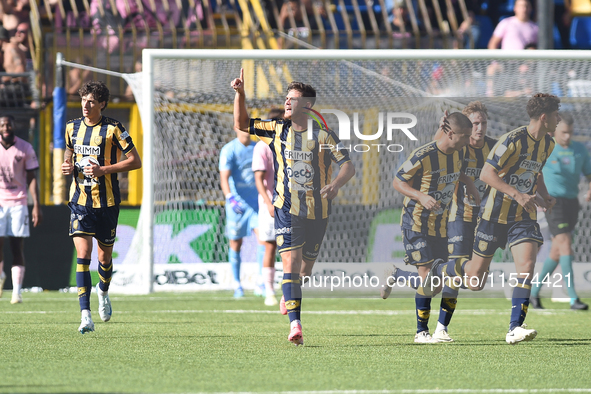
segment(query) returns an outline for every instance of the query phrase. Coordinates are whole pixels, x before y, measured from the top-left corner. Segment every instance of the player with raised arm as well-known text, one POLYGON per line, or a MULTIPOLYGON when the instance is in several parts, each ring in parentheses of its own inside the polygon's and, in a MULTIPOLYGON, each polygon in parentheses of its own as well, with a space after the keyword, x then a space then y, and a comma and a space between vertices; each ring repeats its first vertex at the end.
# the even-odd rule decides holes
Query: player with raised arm
POLYGON ((289 84, 284 105, 284 119, 261 120, 249 118, 245 102, 243 70, 241 70, 240 77, 233 80, 230 85, 236 92, 234 102, 234 125, 236 129, 258 135, 261 140, 269 145, 274 157, 275 179, 273 200, 275 220, 275 233, 277 245, 283 264, 284 274, 282 284, 284 305, 290 320, 290 333, 287 339, 296 345, 303 345, 303 339, 300 315, 301 309, 301 284, 300 275, 310 275, 324 237, 331 209, 331 202, 337 196, 339 189, 354 175, 355 170, 347 151, 337 149, 339 140, 335 133, 315 125, 308 138, 308 109, 315 104, 316 92, 312 86, 299 82, 293 82, 289 84), (331 162, 337 163, 340 167, 338 175, 333 180, 331 162))
POLYGON ((447 262, 439 260, 434 263, 432 270, 423 283, 424 291, 428 293, 432 290, 432 277, 459 276, 467 278, 466 285, 472 290, 482 290, 486 282, 490 263, 496 250, 509 244, 515 263, 517 277, 512 296, 512 309, 509 328, 506 338, 506 343, 513 344, 534 339, 537 334, 535 330, 526 328, 524 321, 528 310, 532 279, 538 248, 543 242, 536 216, 536 207, 539 205, 550 211, 556 200, 549 195, 545 186, 542 171, 545 163, 554 148, 554 140, 547 134, 554 131, 561 118, 558 114, 560 99, 550 94, 538 93, 527 102, 527 110, 530 120, 529 124, 518 128, 502 136, 489 155, 481 173, 481 179, 489 186, 482 201, 475 236, 472 258, 463 258, 452 259, 447 262))
MULTIPOLYGON (((578 198, 580 175, 583 174, 591 183, 591 161, 589 153, 585 146, 579 142, 572 140, 574 129, 574 119, 570 113, 560 113, 561 121, 558 125, 554 134, 556 145, 545 166, 543 172, 549 194, 556 198, 556 205, 546 216, 550 232, 552 236, 550 255, 545 261, 541 272, 534 284, 530 300, 531 306, 536 309, 543 309, 539 296, 539 292, 543 283, 549 283, 548 279, 560 263, 564 281, 570 298, 571 309, 578 310, 588 310, 588 305, 580 301, 575 290, 572 266, 573 257, 572 242, 572 234, 577 224, 580 207, 578 198)), ((591 201, 591 186, 584 197, 587 202, 591 201)))
MULTIPOLYGON (((438 139, 416 149, 402 165, 396 174, 393 185, 396 190, 405 196, 401 222, 406 264, 415 266, 421 279, 426 277, 436 259, 447 259, 448 254, 447 237, 447 217, 456 186, 460 180, 465 184, 469 193, 478 201, 478 193, 470 178, 463 173, 464 165, 464 147, 468 144, 472 130, 472 122, 464 115, 456 111, 447 117, 449 126, 438 139)), ((432 294, 425 294, 419 285, 415 298, 417 321, 417 332, 413 341, 420 343, 453 342, 446 329, 437 331, 434 337, 430 335, 428 325, 430 315, 432 294)), ((444 297, 441 302, 441 312, 454 310, 456 300, 444 297)), ((407 281, 411 281, 412 273, 406 271, 398 270, 393 277, 404 277, 407 281)), ((382 297, 387 298, 392 287, 387 283, 382 290, 382 297)))
POLYGON ((99 81, 91 81, 84 84, 79 91, 81 102, 83 117, 68 121, 65 129, 66 147, 62 168, 62 174, 67 175, 74 174, 70 192, 70 201, 68 205, 71 211, 69 235, 73 240, 77 255, 76 279, 81 315, 81 324, 77 330, 82 334, 95 330, 90 310, 90 298, 92 282, 89 268, 93 244, 92 237, 96 238, 98 246, 98 266, 99 282, 96 287, 99 301, 99 315, 103 321, 110 321, 112 309, 108 292, 113 270, 112 254, 115 241, 121 199, 117 174, 141 168, 141 159, 134 145, 131 137, 120 122, 102 115, 102 111, 107 107, 110 93, 106 85, 99 81), (128 159, 120 160, 122 152, 128 159))
POLYGON ((31 216, 34 228, 41 223, 43 216, 40 206, 38 185, 36 175, 39 164, 34 149, 30 143, 19 138, 14 134, 15 120, 12 115, 2 114, 0 120, 1 145, 0 152, 0 298, 3 292, 3 287, 6 277, 3 270, 4 262, 4 238, 8 237, 13 259, 11 273, 13 289, 12 293, 11 304, 22 303, 21 291, 25 272, 24 239, 30 235, 29 224, 29 215, 27 203, 27 187, 34 203, 31 216))

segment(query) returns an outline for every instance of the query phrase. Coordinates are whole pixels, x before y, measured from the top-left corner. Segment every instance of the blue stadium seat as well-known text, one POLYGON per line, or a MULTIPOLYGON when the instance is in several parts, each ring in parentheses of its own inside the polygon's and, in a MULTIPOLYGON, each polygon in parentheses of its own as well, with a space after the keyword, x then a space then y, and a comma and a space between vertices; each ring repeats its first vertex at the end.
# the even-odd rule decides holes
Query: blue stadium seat
MULTIPOLYGON (((355 9, 353 5, 351 0, 344 0, 345 8, 348 13, 354 13, 355 9)), ((361 13, 366 13, 368 8, 366 3, 365 0, 358 0, 358 8, 361 13)), ((381 7, 378 1, 372 6, 374 13, 381 13, 381 7)), ((337 3, 337 11, 340 12, 341 8, 338 2, 337 3)))
POLYGON ((498 11, 500 15, 511 16, 514 14, 513 7, 514 9, 515 0, 508 0, 498 5, 498 11))
POLYGON ((475 49, 486 49, 489 41, 492 36, 494 29, 491 19, 485 15, 475 15, 475 20, 480 28, 480 35, 477 42, 475 44, 475 49))
POLYGON ((572 48, 581 49, 591 49, 591 17, 575 17, 572 21, 570 31, 570 41, 572 48))

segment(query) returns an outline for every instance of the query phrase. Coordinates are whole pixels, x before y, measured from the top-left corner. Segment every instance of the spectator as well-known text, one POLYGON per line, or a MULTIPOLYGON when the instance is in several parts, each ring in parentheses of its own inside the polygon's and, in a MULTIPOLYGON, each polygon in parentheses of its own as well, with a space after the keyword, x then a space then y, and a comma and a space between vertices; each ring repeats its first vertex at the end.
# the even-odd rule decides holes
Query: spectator
POLYGON ((16 29, 19 23, 29 21, 30 7, 29 0, 0 0, 0 16, 3 26, 9 31, 16 29))
POLYGON ((4 44, 7 44, 9 41, 8 31, 1 25, 0 26, 0 72, 5 72, 3 65, 4 61, 4 44))
POLYGON ((530 18, 532 7, 529 0, 516 0, 514 7, 515 16, 506 18, 499 22, 493 33, 488 45, 488 49, 497 49, 499 48, 507 50, 519 50, 524 49, 528 44, 537 43, 538 39, 538 27, 530 18))
POLYGON ((451 0, 451 10, 447 10, 447 2, 440 1, 440 6, 449 19, 451 11, 458 25, 456 32, 457 39, 454 43, 454 49, 460 48, 471 49, 470 35, 472 38, 472 43, 475 47, 481 35, 481 27, 475 19, 476 14, 481 12, 483 0, 466 0, 465 4, 467 12, 467 16, 465 19, 464 17, 459 0, 451 0))
MULTIPOLYGON (((91 72, 88 70, 84 70, 74 67, 70 67, 68 71, 67 77, 67 81, 66 90, 68 95, 72 96, 76 96, 76 99, 79 99, 79 94, 78 92, 84 83, 90 81, 91 77, 91 72)), ((82 60, 81 56, 76 56, 74 60, 75 63, 91 64, 91 59, 85 55, 82 60)))
POLYGON ((32 60, 30 51, 29 46, 28 38, 29 30, 29 22, 22 22, 17 25, 16 30, 14 34, 14 44, 18 47, 19 51, 25 55, 26 63, 25 69, 28 71, 32 70, 32 60))
POLYGON ((407 8, 405 3, 401 1, 386 0, 386 6, 389 12, 389 20, 392 24, 392 28, 394 32, 399 34, 395 34, 396 37, 410 36, 410 32, 414 30, 410 19, 410 15, 407 8))
MULTIPOLYGON (((15 30, 9 31, 10 41, 7 43, 3 44, 4 59, 3 60, 3 66, 6 73, 23 73, 26 71, 27 55, 28 50, 23 50, 21 44, 22 38, 16 36, 22 36, 22 34, 16 32, 19 30, 15 30)), ((8 77, 3 77, 3 82, 20 82, 27 83, 27 78, 25 77, 14 78, 8 77)))
MULTIPOLYGON (((326 17, 326 11, 322 3, 318 3, 318 5, 313 4, 312 0, 288 0, 283 2, 279 14, 279 26, 290 32, 290 35, 301 36, 303 37, 311 33, 308 29, 304 22, 301 4, 306 11, 306 16, 311 30, 317 30, 318 28, 314 14, 314 6, 319 7, 318 11, 322 17, 326 17), (292 21, 296 23, 294 27, 292 21)), ((278 40, 279 46, 283 48, 283 37, 278 40)))

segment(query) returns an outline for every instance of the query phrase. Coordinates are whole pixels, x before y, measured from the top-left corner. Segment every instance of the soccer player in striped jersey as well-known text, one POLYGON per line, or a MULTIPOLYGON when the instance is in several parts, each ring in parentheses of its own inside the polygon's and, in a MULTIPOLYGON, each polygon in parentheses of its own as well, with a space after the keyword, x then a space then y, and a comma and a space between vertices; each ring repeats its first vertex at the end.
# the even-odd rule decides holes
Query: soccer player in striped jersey
POLYGON ((547 191, 541 171, 554 148, 554 140, 547 134, 554 131, 560 119, 558 112, 560 99, 550 94, 538 93, 527 102, 527 110, 530 120, 529 124, 518 128, 502 136, 489 155, 481 173, 481 178, 488 186, 480 207, 479 219, 476 230, 472 258, 460 258, 434 262, 432 270, 424 282, 424 291, 428 292, 434 276, 467 276, 466 285, 472 290, 482 290, 486 282, 490 263, 497 248, 503 248, 508 242, 515 262, 517 278, 512 297, 512 309, 509 328, 506 338, 506 343, 513 344, 534 339, 537 334, 535 330, 526 328, 524 324, 528 308, 531 289, 531 282, 539 246, 544 242, 536 218, 536 207, 540 206, 549 211, 556 201, 547 191))
MULTIPOLYGON (((470 198, 466 190, 466 185, 460 182, 453 197, 448 218, 447 231, 449 258, 471 257, 475 230, 480 206, 470 198)), ((490 152, 497 140, 487 136, 488 114, 486 106, 479 101, 472 101, 461 111, 472 121, 472 132, 469 143, 464 149, 464 172, 473 182, 482 200, 487 186, 480 178, 482 168, 490 152)), ((442 297, 449 306, 441 310, 437 326, 433 338, 445 337, 456 306, 459 288, 449 281, 444 284, 442 297)), ((439 138, 443 132, 443 128, 448 127, 445 114, 442 125, 436 134, 435 139, 439 138)))
MULTIPOLYGON (((405 262, 416 267, 419 275, 422 279, 426 277, 435 259, 447 259, 448 254, 447 237, 447 218, 455 189, 460 180, 466 185, 468 192, 478 201, 478 193, 470 178, 464 174, 464 147, 468 144, 472 130, 472 125, 469 119, 457 111, 447 117, 450 127, 444 131, 438 139, 416 149, 402 165, 398 171, 393 183, 394 188, 406 197, 403 203, 404 207, 401 219, 404 246, 406 251, 405 262)), ((428 326, 430 314, 432 294, 425 294, 419 285, 415 298, 417 321, 417 332, 413 341, 420 343, 453 342, 446 331, 441 331, 438 338, 431 337, 428 326)), ((455 301, 442 297, 441 312, 455 308, 455 301)), ((406 271, 399 270, 392 277, 403 277, 408 281, 415 275, 406 271)), ((392 287, 387 283, 382 290, 382 297, 387 298, 392 287)))
POLYGON ((107 107, 109 99, 109 90, 103 82, 89 81, 79 89, 83 116, 66 123, 66 147, 62 169, 64 175, 73 174, 69 206, 71 211, 69 234, 72 238, 77 252, 76 278, 80 308, 82 317, 79 332, 83 334, 95 330, 90 311, 90 296, 92 284, 89 268, 92 250, 92 237, 96 238, 98 246, 98 271, 100 280, 96 288, 99 300, 99 315, 104 322, 110 320, 112 312, 108 291, 113 270, 112 253, 115 240, 119 211, 119 205, 121 201, 117 173, 141 168, 141 159, 128 133, 120 122, 102 115, 102 111, 107 107), (128 158, 120 161, 121 153, 128 158))
POLYGON ((301 306, 301 276, 310 276, 324 237, 331 209, 331 201, 337 196, 339 189, 356 173, 347 151, 339 148, 340 141, 334 132, 317 126, 313 127, 310 139, 308 133, 308 109, 314 105, 316 93, 312 86, 299 82, 293 82, 289 84, 284 105, 284 119, 261 120, 249 118, 245 102, 243 71, 241 70, 240 77, 233 80, 230 86, 235 90, 234 111, 234 128, 257 135, 261 140, 270 146, 274 159, 275 181, 273 199, 275 210, 275 231, 276 241, 283 264, 284 275, 282 284, 283 296, 280 306, 282 313, 288 314, 290 321, 290 333, 287 339, 296 345, 303 345, 303 340, 300 316, 301 306), (332 162, 341 166, 338 175, 332 180, 332 162))
MULTIPOLYGON (((486 135, 488 123, 488 114, 486 106, 478 100, 470 103, 461 111, 471 120, 473 126, 469 144, 464 149, 465 174, 472 180, 478 191, 479 197, 483 198, 487 186, 480 178, 481 171, 489 154, 497 140, 486 135)), ((474 238, 474 231, 476 227, 479 210, 479 206, 469 199, 466 192, 466 187, 461 181, 453 198, 448 219, 447 229, 449 258, 468 257, 472 256, 472 249, 474 238)))

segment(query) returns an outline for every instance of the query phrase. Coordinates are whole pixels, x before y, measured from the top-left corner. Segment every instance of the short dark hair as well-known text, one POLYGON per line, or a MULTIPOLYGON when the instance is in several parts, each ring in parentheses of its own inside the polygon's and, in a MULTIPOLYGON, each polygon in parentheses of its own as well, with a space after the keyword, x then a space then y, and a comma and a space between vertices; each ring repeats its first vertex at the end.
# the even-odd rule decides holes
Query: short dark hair
POLYGON ((92 94, 95 99, 99 102, 105 102, 105 106, 104 106, 103 110, 107 108, 108 103, 110 96, 109 90, 104 82, 100 81, 89 81, 84 84, 78 91, 80 98, 89 94, 92 94))
POLYGON ((280 108, 271 108, 268 113, 267 117, 270 119, 282 118, 284 114, 284 109, 280 108))
POLYGON ((300 82, 299 82, 294 81, 289 84, 287 88, 287 92, 292 91, 290 90, 295 90, 301 93, 303 97, 310 98, 313 105, 315 103, 316 93, 315 89, 310 85, 300 82))
POLYGON ((527 107, 527 112, 531 120, 532 119, 538 119, 543 114, 548 114, 555 111, 558 111, 560 106, 560 100, 557 96, 545 93, 537 93, 528 100, 527 107))
POLYGON ((469 116, 473 113, 477 113, 477 112, 482 114, 488 118, 488 113, 487 108, 482 102, 478 101, 471 101, 462 111, 463 115, 469 116))
POLYGON ((449 120, 450 125, 453 124, 461 128, 468 128, 472 129, 472 123, 468 117, 462 113, 460 112, 454 112, 450 114, 449 114, 447 118, 448 122, 449 120))
POLYGON ((561 122, 563 122, 569 126, 573 125, 574 123, 574 119, 571 113, 569 112, 560 112, 559 115, 561 119, 561 122))
POLYGON ((0 119, 2 118, 6 118, 10 120, 13 124, 17 121, 16 120, 14 116, 9 114, 3 114, 5 115, 0 115, 0 119))

